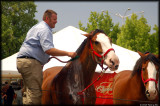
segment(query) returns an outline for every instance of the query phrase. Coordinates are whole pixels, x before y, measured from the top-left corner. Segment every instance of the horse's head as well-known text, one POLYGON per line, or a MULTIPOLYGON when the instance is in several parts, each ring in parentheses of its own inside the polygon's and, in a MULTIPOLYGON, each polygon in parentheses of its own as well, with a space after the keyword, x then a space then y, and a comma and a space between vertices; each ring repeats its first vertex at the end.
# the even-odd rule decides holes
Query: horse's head
POLYGON ((112 43, 110 38, 101 30, 95 29, 97 30, 90 32, 92 33, 87 34, 83 34, 88 38, 89 38, 90 46, 93 55, 93 59, 94 57, 97 63, 102 63, 103 65, 103 63, 109 67, 109 69, 113 71, 118 69, 119 65, 119 59, 117 55, 115 53, 114 49, 112 47, 112 43))
POLYGON ((145 88, 145 92, 146 96, 149 100, 153 100, 157 98, 156 97, 158 96, 158 87, 157 85, 159 77, 160 64, 160 60, 154 55, 150 53, 146 53, 144 54, 140 52, 138 52, 142 59, 141 75, 142 81, 144 84, 145 88))

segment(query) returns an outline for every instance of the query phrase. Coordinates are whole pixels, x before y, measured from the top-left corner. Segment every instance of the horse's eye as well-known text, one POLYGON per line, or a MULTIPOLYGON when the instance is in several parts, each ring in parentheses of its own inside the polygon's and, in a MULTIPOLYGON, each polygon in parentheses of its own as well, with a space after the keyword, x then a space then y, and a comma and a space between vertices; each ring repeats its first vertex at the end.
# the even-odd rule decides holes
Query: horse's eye
POLYGON ((97 41, 95 41, 96 46, 98 44, 100 43, 97 41))

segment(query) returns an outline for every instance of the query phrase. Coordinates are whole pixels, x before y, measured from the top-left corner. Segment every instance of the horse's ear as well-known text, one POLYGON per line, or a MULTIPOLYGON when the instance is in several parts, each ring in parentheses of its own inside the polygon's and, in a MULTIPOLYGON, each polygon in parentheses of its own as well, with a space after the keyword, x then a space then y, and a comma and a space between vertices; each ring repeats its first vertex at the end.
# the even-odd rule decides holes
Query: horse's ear
POLYGON ((146 54, 144 54, 139 51, 137 51, 140 56, 142 57, 146 54))
POLYGON ((91 35, 87 33, 88 34, 81 34, 87 37, 87 38, 91 35))

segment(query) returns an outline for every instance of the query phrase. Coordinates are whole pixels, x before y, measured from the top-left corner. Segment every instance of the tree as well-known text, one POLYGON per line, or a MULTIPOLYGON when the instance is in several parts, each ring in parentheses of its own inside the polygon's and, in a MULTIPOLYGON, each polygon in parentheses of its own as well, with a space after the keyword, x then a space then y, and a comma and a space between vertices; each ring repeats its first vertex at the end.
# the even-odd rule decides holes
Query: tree
POLYGON ((96 12, 91 12, 90 16, 88 20, 89 22, 87 23, 87 27, 85 28, 81 22, 80 20, 79 23, 79 28, 84 31, 88 32, 88 33, 96 29, 100 29, 104 31, 112 40, 113 43, 116 43, 117 37, 117 33, 118 33, 120 32, 119 23, 114 26, 114 23, 113 23, 111 18, 108 13, 108 12, 107 10, 104 16, 103 12, 100 14, 96 12))
POLYGON ((1 30, 2 28, 1 41, 2 48, 1 52, 2 56, 1 59, 2 59, 11 55, 19 51, 19 49, 25 37, 27 32, 32 26, 38 22, 38 20, 34 19, 36 10, 36 4, 35 6, 34 2, 29 1, 21 2, 20 1, 12 2, 3 1, 1 2, 2 10, 2 24, 1 30))
POLYGON ((149 41, 148 39, 149 44, 148 47, 149 45, 148 51, 149 49, 152 53, 157 54, 158 54, 159 48, 160 47, 159 43, 158 39, 159 41, 159 29, 157 25, 154 25, 153 31, 154 29, 155 31, 155 32, 149 36, 149 41))
POLYGON ((152 27, 147 24, 147 20, 142 16, 141 17, 138 21, 137 16, 136 14, 132 14, 131 18, 130 19, 128 18, 126 19, 125 26, 124 24, 121 28, 121 33, 118 34, 117 44, 128 49, 138 52, 137 51, 145 52, 147 51, 151 52, 155 52, 151 50, 153 50, 153 46, 151 46, 154 41, 152 41, 153 38, 150 33, 151 28, 152 27))
POLYGON ((155 54, 158 54, 158 50, 159 46, 158 44, 159 30, 157 25, 154 26, 153 30, 157 31, 156 32, 152 34, 150 34, 151 26, 147 24, 147 22, 146 18, 143 17, 145 16, 141 16, 140 19, 136 19, 139 17, 137 15, 133 13, 131 17, 132 18, 126 18, 126 21, 124 25, 122 25, 119 29, 119 24, 118 22, 115 26, 113 23, 111 18, 108 13, 108 11, 106 11, 105 15, 102 13, 100 14, 96 12, 91 12, 90 16, 88 20, 87 27, 83 27, 83 25, 80 20, 79 23, 79 28, 84 31, 88 32, 88 33, 96 29, 102 29, 112 40, 112 42, 118 45, 123 47, 137 52, 138 51, 144 52, 148 51, 155 54))

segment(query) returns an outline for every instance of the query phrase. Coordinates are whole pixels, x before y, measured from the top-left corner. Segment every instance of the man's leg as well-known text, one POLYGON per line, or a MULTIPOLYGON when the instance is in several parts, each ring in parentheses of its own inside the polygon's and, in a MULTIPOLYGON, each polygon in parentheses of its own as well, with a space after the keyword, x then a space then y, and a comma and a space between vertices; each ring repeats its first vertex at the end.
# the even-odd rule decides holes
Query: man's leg
POLYGON ((42 69, 40 62, 36 61, 38 60, 30 59, 18 59, 17 62, 17 66, 18 70, 22 75, 26 88, 26 94, 27 104, 41 104, 41 95, 42 97, 41 88, 43 78, 42 69))

